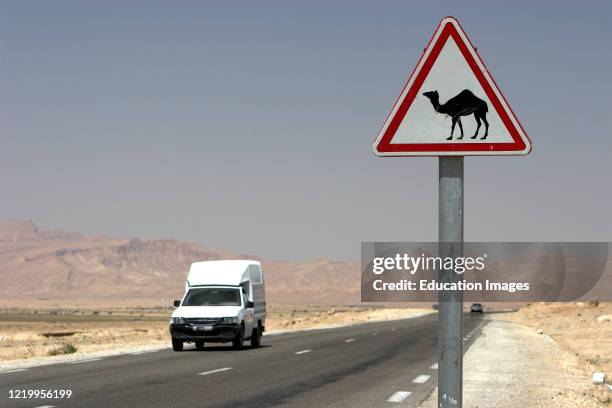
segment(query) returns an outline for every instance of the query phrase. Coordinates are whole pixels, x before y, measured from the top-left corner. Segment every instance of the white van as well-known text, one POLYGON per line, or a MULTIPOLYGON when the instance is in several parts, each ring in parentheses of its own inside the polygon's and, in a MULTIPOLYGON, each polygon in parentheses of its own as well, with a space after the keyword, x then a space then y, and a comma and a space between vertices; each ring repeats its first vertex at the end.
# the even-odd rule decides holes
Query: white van
POLYGON ((259 262, 247 260, 225 260, 221 261, 196 262, 191 265, 186 284, 186 292, 182 300, 174 300, 174 306, 178 308, 173 312, 170 322, 170 328, 173 350, 182 351, 184 342, 194 342, 198 350, 203 349, 206 342, 232 342, 234 349, 242 349, 244 340, 250 340, 251 347, 259 347, 265 327, 266 309, 264 276, 259 262))

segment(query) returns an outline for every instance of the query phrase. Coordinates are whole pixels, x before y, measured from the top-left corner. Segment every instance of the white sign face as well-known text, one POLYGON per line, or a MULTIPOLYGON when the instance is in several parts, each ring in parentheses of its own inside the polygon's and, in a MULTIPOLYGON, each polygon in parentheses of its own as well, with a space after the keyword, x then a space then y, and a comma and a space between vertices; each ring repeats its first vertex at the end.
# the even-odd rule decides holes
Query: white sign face
POLYGON ((448 17, 442 20, 374 143, 374 153, 380 156, 453 156, 476 155, 526 155, 532 147, 529 139, 459 24, 454 18, 448 17))

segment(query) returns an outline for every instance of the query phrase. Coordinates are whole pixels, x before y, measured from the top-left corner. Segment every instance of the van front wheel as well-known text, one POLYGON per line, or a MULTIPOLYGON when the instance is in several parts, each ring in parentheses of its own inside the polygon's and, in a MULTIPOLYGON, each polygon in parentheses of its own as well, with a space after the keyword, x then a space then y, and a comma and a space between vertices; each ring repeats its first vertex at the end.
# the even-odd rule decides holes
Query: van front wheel
POLYGON ((244 338, 244 325, 241 325, 241 327, 238 333, 234 339, 232 340, 232 344, 234 349, 239 350, 243 348, 244 338))
POLYGON ((173 337, 172 342, 172 347, 174 351, 182 351, 183 349, 183 342, 182 340, 174 339, 173 337))

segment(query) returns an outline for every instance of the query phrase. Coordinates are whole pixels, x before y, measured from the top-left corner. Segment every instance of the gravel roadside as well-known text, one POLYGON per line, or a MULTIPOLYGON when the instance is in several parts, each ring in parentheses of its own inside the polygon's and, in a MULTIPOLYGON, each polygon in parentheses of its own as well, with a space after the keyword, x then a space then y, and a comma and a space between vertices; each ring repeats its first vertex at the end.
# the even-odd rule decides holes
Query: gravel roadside
MULTIPOLYGON (((577 357, 561 348, 551 337, 539 334, 531 328, 507 321, 497 319, 490 314, 480 337, 476 339, 464 356, 464 370, 463 407, 470 408, 550 407, 565 408, 576 407, 595 408, 612 406, 607 390, 602 387, 596 391, 591 383, 591 374, 585 371, 577 357)), ((437 403, 437 390, 422 404, 421 408, 437 408, 437 403)))

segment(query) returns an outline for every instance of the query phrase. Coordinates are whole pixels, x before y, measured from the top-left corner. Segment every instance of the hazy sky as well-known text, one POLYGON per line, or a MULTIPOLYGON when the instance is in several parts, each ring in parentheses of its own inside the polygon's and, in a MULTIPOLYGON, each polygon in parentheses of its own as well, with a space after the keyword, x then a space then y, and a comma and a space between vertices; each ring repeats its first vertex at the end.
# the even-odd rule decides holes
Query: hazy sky
POLYGON ((56 1, 2 1, 0 9, 0 218, 31 218, 41 227, 123 236, 187 239, 212 247, 277 258, 302 259, 324 256, 341 259, 359 259, 360 241, 383 240, 425 241, 437 238, 437 158, 376 158, 370 146, 441 17, 451 14, 460 20, 533 142, 533 152, 525 157, 466 158, 465 240, 482 241, 612 240, 612 79, 612 2, 415 2, 301 1, 256 2, 56 1))

